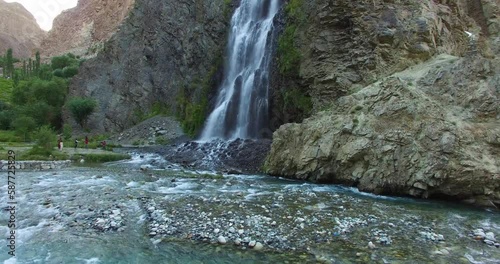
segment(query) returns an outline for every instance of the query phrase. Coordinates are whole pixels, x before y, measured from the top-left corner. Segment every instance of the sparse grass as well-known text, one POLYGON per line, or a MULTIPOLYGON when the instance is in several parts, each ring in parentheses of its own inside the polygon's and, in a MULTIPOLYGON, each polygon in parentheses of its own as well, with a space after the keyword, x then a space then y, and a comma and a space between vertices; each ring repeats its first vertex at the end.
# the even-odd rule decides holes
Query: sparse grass
POLYGON ((152 106, 150 111, 148 112, 144 112, 141 108, 134 110, 134 114, 136 117, 139 123, 155 116, 171 116, 171 108, 166 104, 158 102, 155 102, 152 106))
POLYGON ((157 137, 156 140, 156 144, 161 145, 165 145, 169 144, 170 140, 167 139, 163 137, 157 137))
POLYGON ((101 154, 78 154, 71 157, 71 160, 78 161, 82 158, 88 163, 102 163, 116 161, 129 159, 132 157, 131 156, 127 154, 109 153, 105 153, 101 154))

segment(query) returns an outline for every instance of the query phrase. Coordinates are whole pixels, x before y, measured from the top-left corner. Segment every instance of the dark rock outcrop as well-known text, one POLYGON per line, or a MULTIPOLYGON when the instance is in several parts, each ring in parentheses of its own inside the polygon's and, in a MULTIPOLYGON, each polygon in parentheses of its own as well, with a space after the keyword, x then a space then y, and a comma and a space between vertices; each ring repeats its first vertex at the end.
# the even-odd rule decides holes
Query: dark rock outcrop
MULTIPOLYGON (((70 86, 70 96, 82 96, 95 98, 98 102, 98 109, 89 121, 89 128, 97 131, 116 132, 132 126, 137 120, 136 116, 138 112, 147 113, 155 103, 168 107, 172 113, 176 112, 179 91, 189 90, 191 96, 196 97, 202 89, 199 80, 209 77, 213 73, 216 62, 221 60, 226 40, 228 22, 226 1, 221 0, 211 1, 194 0, 176 1, 145 0, 136 2, 135 6, 119 29, 104 46, 103 50, 96 57, 85 62, 80 69, 80 73, 74 78, 70 86)), ((67 114, 65 120, 71 120, 67 114)))
POLYGON ((254 140, 246 139, 237 139, 232 141, 193 142, 193 141, 161 148, 154 150, 161 154, 169 161, 190 169, 207 170, 214 170, 234 174, 238 174, 242 173, 251 174, 262 173, 262 166, 271 146, 271 140, 267 139, 254 140))
POLYGON ((2 0, 0 0, 0 54, 4 55, 7 49, 12 48, 14 57, 21 58, 27 58, 33 56, 38 49, 42 40, 47 33, 40 28, 32 14, 25 9, 20 3, 8 3, 2 0))

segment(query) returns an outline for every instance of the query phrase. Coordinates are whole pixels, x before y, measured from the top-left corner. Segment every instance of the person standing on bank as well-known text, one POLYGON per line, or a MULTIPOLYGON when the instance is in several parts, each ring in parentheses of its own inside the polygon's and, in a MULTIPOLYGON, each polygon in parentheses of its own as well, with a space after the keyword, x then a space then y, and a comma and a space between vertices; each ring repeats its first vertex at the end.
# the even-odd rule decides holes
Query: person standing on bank
POLYGON ((85 149, 88 149, 88 145, 89 141, 88 136, 85 136, 85 149))
POLYGON ((75 151, 78 146, 78 139, 75 139, 75 147, 74 145, 75 151))

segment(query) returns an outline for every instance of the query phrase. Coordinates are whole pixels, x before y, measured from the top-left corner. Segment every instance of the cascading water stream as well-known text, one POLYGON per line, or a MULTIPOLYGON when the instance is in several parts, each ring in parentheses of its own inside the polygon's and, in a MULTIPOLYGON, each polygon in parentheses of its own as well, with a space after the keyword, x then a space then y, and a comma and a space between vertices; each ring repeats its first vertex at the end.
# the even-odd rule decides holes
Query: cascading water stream
POLYGON ((279 9, 281 0, 242 0, 240 6, 233 15, 231 23, 231 30, 228 43, 226 68, 224 80, 220 88, 217 100, 213 111, 208 118, 200 139, 205 142, 215 139, 258 138, 262 131, 268 127, 269 66, 272 52, 271 42, 273 26, 273 20, 279 9))

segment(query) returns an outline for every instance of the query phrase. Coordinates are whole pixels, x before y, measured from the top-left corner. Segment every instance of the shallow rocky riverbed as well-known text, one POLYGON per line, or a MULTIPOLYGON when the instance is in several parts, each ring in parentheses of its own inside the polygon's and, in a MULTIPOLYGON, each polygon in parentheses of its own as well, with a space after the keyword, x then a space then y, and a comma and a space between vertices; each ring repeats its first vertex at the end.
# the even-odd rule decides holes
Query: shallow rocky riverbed
MULTIPOLYGON (((336 186, 321 185, 278 179, 266 176, 212 174, 203 172, 185 171, 153 154, 143 155, 128 161, 115 163, 102 167, 75 167, 54 172, 24 172, 18 186, 19 212, 18 263, 115 263, 125 253, 129 256, 125 263, 151 263, 157 261, 173 263, 232 263, 236 260, 242 263, 442 263, 498 263, 500 259, 500 216, 498 212, 465 207, 454 204, 377 196, 361 193, 354 189, 336 186)), ((1 259, 5 263, 15 263, 4 254, 1 259)), ((0 232, 8 232, 7 227, 1 226, 0 232)), ((2 221, 7 219, 7 214, 2 214, 2 221)))

